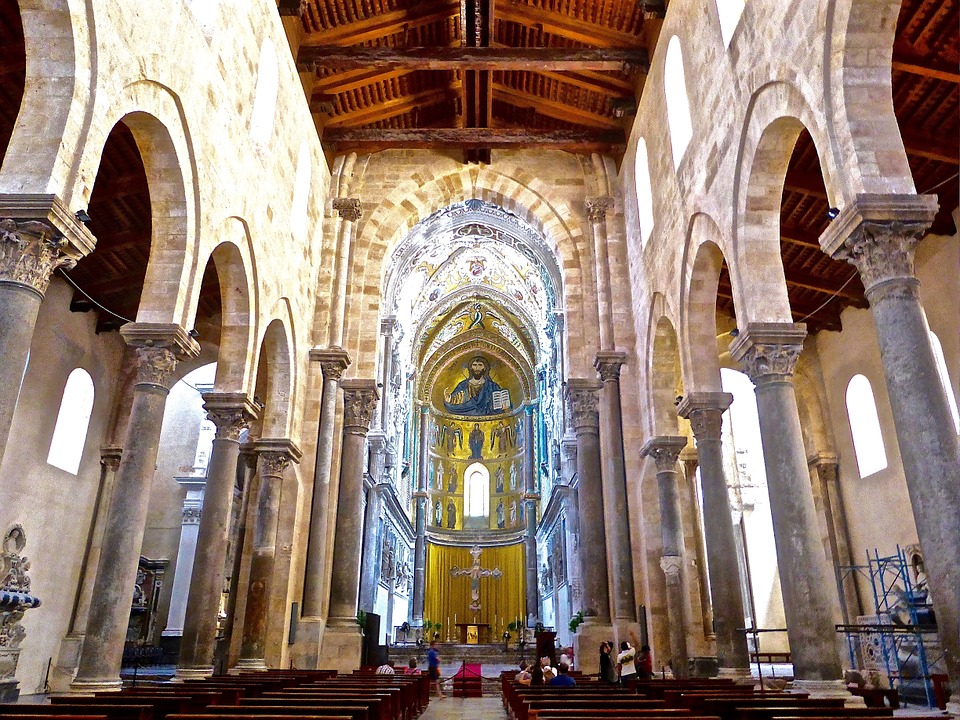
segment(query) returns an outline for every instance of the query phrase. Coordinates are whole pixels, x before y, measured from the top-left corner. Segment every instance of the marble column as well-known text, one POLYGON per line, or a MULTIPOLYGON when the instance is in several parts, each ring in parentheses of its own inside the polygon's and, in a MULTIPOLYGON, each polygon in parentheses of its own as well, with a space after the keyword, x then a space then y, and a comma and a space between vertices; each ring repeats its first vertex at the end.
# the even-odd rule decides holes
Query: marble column
POLYGON ((55 196, 16 196, 0 195, 0 462, 3 457, 26 366, 33 334, 41 304, 53 273, 59 268, 69 269, 93 249, 95 238, 55 196))
POLYGON ((703 514, 701 510, 701 494, 697 486, 697 472, 699 465, 696 450, 688 447, 680 453, 679 460, 683 469, 683 476, 688 486, 689 494, 689 512, 692 520, 695 548, 695 559, 699 592, 701 619, 704 631, 704 638, 710 643, 715 643, 714 623, 712 605, 709 589, 708 568, 706 545, 703 529, 703 514))
POLYGON ((367 379, 348 379, 341 382, 344 395, 344 414, 341 465, 337 511, 337 525, 334 545, 329 616, 321 650, 322 666, 344 671, 359 668, 361 653, 362 636, 356 621, 358 606, 363 523, 362 505, 364 458, 367 432, 376 409, 379 396, 375 381, 367 379))
POLYGON ((718 664, 721 676, 750 678, 750 659, 744 631, 745 616, 739 571, 737 547, 725 473, 721 439, 723 414, 733 401, 732 394, 721 392, 694 392, 684 397, 678 407, 678 413, 689 420, 695 438, 704 508, 703 518, 718 664))
POLYGON ((265 670, 268 616, 274 590, 272 580, 277 550, 277 538, 284 474, 291 463, 299 462, 302 453, 290 439, 260 439, 252 444, 259 457, 259 488, 254 525, 253 539, 240 654, 237 667, 243 670, 265 670))
POLYGON ((426 540, 427 488, 429 477, 429 428, 430 422, 429 407, 421 404, 420 408, 418 430, 418 442, 419 458, 417 480, 417 489, 414 494, 415 514, 414 574, 412 608, 412 622, 414 626, 421 627, 424 619, 425 593, 426 540))
POLYGON ((933 351, 914 267, 914 250, 935 217, 938 208, 936 195, 883 195, 861 194, 841 212, 819 239, 823 250, 835 258, 847 260, 859 269, 874 320, 903 468, 924 560, 924 564, 954 697, 960 696, 960 510, 960 448, 933 351))
POLYGON ((687 443, 687 438, 679 436, 655 436, 646 442, 641 450, 641 457, 650 456, 656 463, 662 547, 661 568, 665 575, 670 648, 670 665, 675 677, 682 678, 688 675, 688 650, 687 641, 690 626, 685 577, 684 533, 681 518, 676 465, 680 453, 687 443))
POLYGON ((630 538, 630 522, 626 489, 626 477, 623 438, 623 426, 619 378, 621 369, 626 360, 626 354, 621 352, 602 351, 597 353, 595 365, 603 384, 600 393, 600 438, 603 469, 605 503, 609 510, 609 538, 608 549, 612 574, 612 586, 614 621, 619 635, 626 637, 629 631, 637 632, 636 600, 634 587, 632 556, 630 538))
POLYGON ((216 435, 213 442, 195 552, 179 659, 176 673, 178 677, 202 677, 213 674, 215 649, 221 599, 223 593, 230 521, 240 448, 240 435, 259 414, 258 407, 243 393, 211 393, 203 394, 208 417, 216 427, 216 435))
POLYGON ((137 348, 138 372, 122 458, 118 469, 105 530, 84 643, 77 674, 71 686, 72 692, 89 692, 97 690, 117 690, 121 687, 119 675, 146 518, 150 489, 154 476, 166 398, 173 383, 179 358, 199 354, 199 345, 178 325, 131 323, 120 329, 126 343, 137 348))
MULTIPOLYGON (((350 364, 350 360, 346 352, 339 348, 330 348, 323 350, 311 350, 310 360, 320 363, 322 374, 321 404, 314 474, 309 533, 301 613, 304 618, 320 618, 324 599, 325 555, 329 494, 329 484, 332 465, 339 382, 343 373, 350 364)), ((315 644, 319 641, 319 629, 316 630, 315 644)))
POLYGON ((366 501, 364 512, 362 555, 360 575, 359 609, 368 612, 374 612, 379 581, 378 576, 380 561, 381 546, 378 536, 382 504, 378 483, 371 482, 366 489, 366 501))
POLYGON ((536 414, 536 406, 529 405, 525 408, 524 433, 524 487, 525 521, 526 525, 524 538, 525 550, 525 595, 527 621, 532 616, 535 621, 539 620, 539 592, 537 546, 536 538, 537 528, 537 506, 539 497, 536 481, 536 434, 535 430, 536 414))
POLYGON ((181 530, 174 576, 167 616, 167 624, 161 636, 182 638, 188 606, 189 592, 197 546, 198 534, 202 510, 205 481, 201 476, 193 478, 177 478, 178 483, 186 491, 181 512, 181 530))
POLYGON ((798 685, 818 694, 828 693, 841 677, 837 637, 833 625, 838 612, 836 594, 820 537, 792 377, 807 332, 802 324, 780 323, 749 323, 731 345, 731 353, 755 385, 760 429, 790 648, 798 685))
POLYGON ((565 520, 565 536, 567 579, 570 590, 568 597, 569 606, 568 610, 571 617, 582 607, 582 589, 580 565, 579 514, 577 495, 577 488, 573 486, 560 486, 559 491, 563 516, 565 520))
POLYGON ((606 536, 599 433, 599 400, 600 382, 586 379, 569 379, 566 387, 577 443, 578 498, 581 514, 588 521, 580 524, 580 562, 583 605, 585 620, 578 628, 574 643, 581 670, 587 674, 599 672, 599 660, 597 649, 602 641, 611 639, 612 633, 606 551, 606 536))
POLYGON ((596 278, 598 293, 598 303, 600 344, 601 348, 614 348, 614 332, 612 306, 612 297, 609 262, 607 252, 608 241, 606 227, 607 212, 615 207, 614 198, 607 196, 586 199, 585 204, 586 213, 592 227, 596 257, 596 278))

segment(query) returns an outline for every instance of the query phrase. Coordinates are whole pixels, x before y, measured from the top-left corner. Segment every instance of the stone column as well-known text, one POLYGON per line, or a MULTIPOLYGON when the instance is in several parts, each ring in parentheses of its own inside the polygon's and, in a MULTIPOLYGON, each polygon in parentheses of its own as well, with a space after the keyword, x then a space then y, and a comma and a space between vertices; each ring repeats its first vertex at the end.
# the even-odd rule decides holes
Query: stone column
POLYGON ((194 559, 179 659, 176 673, 178 677, 203 677, 213 674, 215 649, 221 599, 224 587, 230 519, 240 451, 240 435, 259 414, 257 406, 243 393, 221 393, 211 392, 203 395, 208 417, 217 427, 207 473, 207 479, 194 559))
POLYGON ((683 475, 689 487, 689 512, 692 519, 701 615, 701 620, 704 630, 704 638, 711 643, 715 643, 715 636, 712 603, 709 590, 708 567, 706 546, 703 530, 703 515, 700 504, 701 500, 701 494, 698 490, 696 473, 699 465, 696 450, 687 446, 680 454, 679 460, 683 468, 683 475))
POLYGON ((751 679, 749 654, 745 635, 740 629, 744 627, 745 616, 739 571, 737 547, 724 467, 721 436, 723 414, 733 401, 732 394, 721 392, 698 392, 687 394, 678 407, 678 413, 689 420, 696 442, 704 509, 703 518, 706 540, 706 549, 718 660, 721 676, 751 679))
POLYGON ((55 196, 5 196, 0 197, 0 462, 3 457, 26 366, 33 334, 41 304, 54 271, 59 268, 70 269, 94 248, 95 238, 55 196))
MULTIPOLYGON (((396 319, 393 315, 381 319, 380 330, 382 341, 382 358, 380 380, 381 395, 378 426, 387 435, 390 418, 392 394, 390 390, 393 373, 394 333, 396 326, 396 319)), ((380 478, 375 476, 375 479, 379 482, 380 478)))
POLYGON ((569 613, 571 617, 582 607, 582 584, 580 578, 581 574, 579 558, 580 554, 579 527, 579 513, 576 486, 561 486, 559 489, 563 516, 565 520, 565 528, 566 532, 565 543, 567 554, 566 561, 569 590, 568 600, 569 604, 569 613))
POLYGON ((127 343, 137 348, 138 372, 123 454, 118 470, 103 540, 85 638, 77 675, 70 687, 72 692, 89 692, 97 690, 117 690, 121 687, 119 675, 146 518, 150 489, 154 476, 166 399, 180 358, 199 354, 199 345, 183 329, 175 325, 132 323, 121 328, 121 334, 127 343))
POLYGON ((927 573, 930 596, 933 603, 954 697, 960 696, 960 488, 958 480, 960 449, 935 359, 913 265, 915 248, 934 218, 938 208, 935 195, 883 195, 861 194, 838 215, 819 240, 826 253, 854 264, 860 272, 874 320, 903 467, 927 573))
POLYGON ((358 608, 363 518, 362 505, 364 454, 367 434, 379 397, 375 381, 366 379, 350 379, 340 382, 344 395, 344 417, 336 533, 334 545, 329 616, 321 650, 321 666, 345 671, 359 669, 361 653, 362 636, 356 621, 358 608))
POLYGON ((338 249, 335 269, 333 302, 331 308, 329 329, 330 345, 342 347, 346 320, 346 308, 348 283, 350 275, 350 254, 357 223, 362 218, 362 207, 359 198, 335 197, 332 201, 333 210, 339 213, 341 220, 338 249))
POLYGON ((273 590, 272 581, 276 550, 279 514, 282 498, 283 474, 292 462, 299 462, 301 455, 299 448, 289 439, 261 439, 252 444, 259 457, 259 489, 254 525, 252 555, 249 575, 240 656, 236 667, 245 670, 266 670, 267 666, 265 662, 268 618, 273 590))
POLYGON ((412 611, 413 625, 421 628, 424 617, 425 593, 426 537, 427 489, 429 466, 429 428, 430 420, 428 405, 421 405, 419 417, 418 438, 419 459, 417 481, 417 490, 414 494, 416 515, 415 520, 414 576, 413 588, 412 611))
POLYGON ((197 546, 198 534, 202 510, 205 481, 204 478, 177 478, 178 483, 187 491, 181 510, 181 530, 171 596, 168 610, 166 626, 161 636, 182 638, 188 606, 189 592, 197 546))
POLYGON ((749 323, 731 345, 731 353, 754 383, 758 407, 760 429, 789 641, 797 685, 819 695, 843 690, 837 639, 833 624, 837 611, 836 594, 820 538, 792 378, 806 332, 802 324, 778 323, 749 323))
POLYGON ((366 505, 364 511, 362 562, 360 574, 360 584, 359 609, 373 613, 376 601, 381 547, 378 541, 378 531, 382 505, 378 483, 370 483, 366 490, 366 505))
POLYGON ((671 659, 670 663, 674 676, 682 678, 688 675, 688 654, 687 639, 690 627, 685 578, 684 534, 681 519, 676 466, 679 454, 687 443, 687 438, 679 436, 656 436, 647 441, 641 450, 641 457, 650 456, 656 464, 662 545, 661 567, 665 574, 671 659))
POLYGON ((601 351, 596 355, 595 366, 603 384, 600 393, 600 438, 603 467, 605 505, 609 510, 609 539, 608 548, 612 577, 614 620, 618 633, 618 640, 627 637, 630 631, 638 632, 630 534, 630 521, 627 501, 621 401, 619 380, 621 367, 626 362, 626 354, 621 352, 601 351))
POLYGON ((539 497, 536 481, 536 435, 535 431, 536 407, 529 404, 525 409, 524 442, 524 489, 525 519, 526 525, 524 538, 525 556, 526 620, 533 616, 534 620, 539 620, 539 595, 537 545, 536 539, 537 527, 537 505, 539 497))
POLYGON ((599 392, 602 385, 597 381, 582 379, 570 379, 567 383, 567 390, 577 442, 578 499, 581 513, 588 521, 580 525, 580 561, 584 622, 579 626, 574 643, 581 670, 588 674, 599 672, 599 657, 597 651, 600 643, 611 638, 613 631, 610 616, 610 604, 606 552, 606 538, 599 435, 599 392))
POLYGON ((592 228, 596 253, 596 277, 598 292, 598 299, 600 346, 605 349, 614 347, 614 332, 612 312, 612 299, 609 263, 607 252, 606 216, 608 211, 614 207, 614 198, 606 196, 590 198, 585 201, 586 212, 592 228))

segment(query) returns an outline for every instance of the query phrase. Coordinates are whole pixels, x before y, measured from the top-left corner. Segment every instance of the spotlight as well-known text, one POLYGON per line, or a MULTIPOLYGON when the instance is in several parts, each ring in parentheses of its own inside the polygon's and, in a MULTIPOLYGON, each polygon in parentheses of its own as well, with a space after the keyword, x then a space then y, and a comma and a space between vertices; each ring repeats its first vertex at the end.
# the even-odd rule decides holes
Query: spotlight
POLYGON ((195 339, 199 337, 200 333, 196 328, 189 330, 188 334, 190 337, 195 339))
POLYGON ((92 219, 89 215, 86 210, 82 209, 76 211, 75 216, 79 222, 85 225, 89 225, 92 219))
POLYGON ((827 215, 830 220, 835 219, 839 214, 839 209, 834 207, 828 208, 827 215))
POLYGON ((740 332, 738 328, 734 328, 730 331, 729 335, 734 338, 739 336, 740 332))
POLYGON ((683 401, 683 397, 682 395, 678 395, 674 401, 674 405, 677 406, 683 401))

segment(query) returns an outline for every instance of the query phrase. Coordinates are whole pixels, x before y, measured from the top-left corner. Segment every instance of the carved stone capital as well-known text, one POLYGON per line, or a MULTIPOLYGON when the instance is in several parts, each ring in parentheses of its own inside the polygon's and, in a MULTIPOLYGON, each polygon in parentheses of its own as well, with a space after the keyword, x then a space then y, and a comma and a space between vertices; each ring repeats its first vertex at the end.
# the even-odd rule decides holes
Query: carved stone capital
POLYGON ((744 371, 756 386, 764 383, 790 380, 803 347, 803 341, 806 335, 806 328, 805 324, 785 323, 750 323, 731 344, 730 351, 733 358, 739 362, 744 371))
POLYGON ((608 196, 600 196, 602 197, 590 198, 585 200, 586 213, 589 220, 593 223, 599 223, 604 221, 608 210, 614 207, 615 203, 613 198, 608 196))
POLYGON ((697 442, 713 440, 718 442, 721 438, 722 420, 723 413, 733 403, 733 395, 725 392, 702 392, 691 393, 684 397, 678 406, 678 414, 690 421, 691 427, 697 442))
POLYGON ((619 381, 621 368, 626 362, 626 353, 618 351, 599 351, 595 358, 594 366, 603 382, 614 381, 619 381))
POLYGON ((137 361, 137 369, 136 386, 150 386, 160 388, 165 391, 169 390, 176 378, 175 374, 178 362, 178 356, 172 351, 165 347, 139 347, 135 349, 137 361))
POLYGON ((60 267, 71 268, 75 266, 77 260, 66 253, 69 244, 49 222, 32 220, 20 221, 3 217, 0 221, 0 282, 12 283, 28 288, 42 297, 46 292, 53 272, 60 267))
POLYGON ((391 315, 381 319, 380 326, 380 334, 387 337, 393 337, 397 323, 396 317, 391 315))
POLYGON ((641 449, 641 457, 652 457, 659 472, 675 471, 676 464, 680 453, 687 444, 687 438, 680 436, 656 436, 649 439, 641 449))
POLYGON ((301 450, 292 440, 285 438, 270 438, 258 440, 252 444, 259 457, 259 469, 261 477, 280 477, 292 461, 298 464, 302 456, 301 450))
POLYGON ((831 223, 821 236, 820 243, 823 250, 836 259, 845 260, 856 266, 859 271, 868 297, 882 285, 891 281, 908 281, 911 286, 917 285, 914 270, 914 249, 937 215, 938 203, 936 195, 901 195, 859 194, 831 223))
POLYGON ((592 432, 597 433, 599 429, 599 391, 602 385, 598 381, 583 379, 571 379, 567 381, 566 392, 573 425, 578 434, 582 432, 592 432))
POLYGON ((122 447, 118 446, 106 446, 101 446, 101 466, 112 472, 116 472, 119 466, 122 455, 122 447))
POLYGON ((362 218, 362 206, 359 198, 333 198, 332 203, 333 210, 337 211, 343 220, 351 222, 355 222, 362 218))
POLYGON ((662 556, 660 560, 660 567, 669 580, 678 578, 683 566, 683 561, 681 556, 662 556))
POLYGON ((376 381, 364 379, 349 379, 341 381, 341 385, 344 395, 344 432, 366 436, 379 399, 379 393, 376 386, 376 381))
POLYGON ((207 412, 207 417, 217 426, 216 438, 238 441, 243 430, 248 429, 250 425, 259 415, 259 407, 252 402, 244 393, 218 393, 213 392, 203 394, 204 408, 207 412))
POLYGON ((311 350, 309 355, 311 361, 320 363, 322 373, 324 380, 340 381, 344 372, 350 365, 351 361, 346 351, 341 348, 333 347, 322 349, 315 349, 311 350))
POLYGON ((201 507, 184 507, 182 510, 182 525, 199 525, 202 512, 201 507))

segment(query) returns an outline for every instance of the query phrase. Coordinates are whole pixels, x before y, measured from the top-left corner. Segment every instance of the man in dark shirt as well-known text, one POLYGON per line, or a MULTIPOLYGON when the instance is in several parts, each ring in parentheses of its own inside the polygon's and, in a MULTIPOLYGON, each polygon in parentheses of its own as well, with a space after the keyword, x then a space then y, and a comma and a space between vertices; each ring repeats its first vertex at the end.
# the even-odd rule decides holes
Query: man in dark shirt
POLYGON ((435 685, 438 698, 444 698, 441 685, 440 668, 440 658, 436 641, 431 641, 427 655, 428 673, 431 684, 435 685))
POLYGON ((549 686, 572 687, 576 685, 574 678, 568 674, 569 666, 565 663, 562 662, 558 664, 558 675, 549 681, 549 686))

